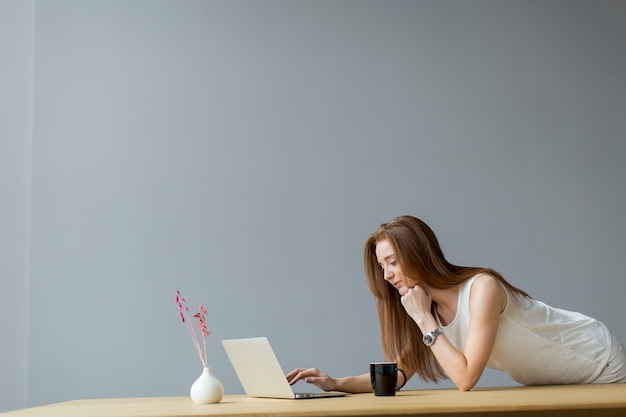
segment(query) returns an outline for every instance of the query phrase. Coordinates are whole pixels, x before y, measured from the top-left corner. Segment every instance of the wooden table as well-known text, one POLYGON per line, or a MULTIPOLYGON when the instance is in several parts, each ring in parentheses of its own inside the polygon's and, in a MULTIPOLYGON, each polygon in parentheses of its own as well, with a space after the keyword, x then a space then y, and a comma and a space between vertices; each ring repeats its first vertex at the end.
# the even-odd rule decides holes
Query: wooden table
POLYGON ((589 385, 480 388, 465 393, 454 389, 435 389, 402 391, 395 397, 377 397, 372 394, 358 394, 340 398, 310 399, 304 400, 262 399, 239 396, 225 396, 221 403, 209 405, 196 405, 187 397, 166 397, 78 400, 19 410, 0 414, 0 417, 181 417, 207 415, 238 416, 294 416, 298 417, 321 416, 325 417, 340 416, 405 416, 409 415, 460 416, 474 415, 505 416, 626 416, 626 384, 611 384, 607 385, 589 385))

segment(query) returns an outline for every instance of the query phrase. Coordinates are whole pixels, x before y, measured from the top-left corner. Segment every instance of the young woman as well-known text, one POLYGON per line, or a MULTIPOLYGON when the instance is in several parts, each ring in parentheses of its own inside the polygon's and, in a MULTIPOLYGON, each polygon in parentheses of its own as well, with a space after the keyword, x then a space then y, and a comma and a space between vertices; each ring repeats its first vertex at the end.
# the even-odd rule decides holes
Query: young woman
MULTIPOLYGON (((486 366, 505 371, 517 382, 527 385, 603 383, 626 382, 626 353, 622 345, 601 322, 579 313, 554 308, 532 298, 523 291, 511 285, 497 272, 488 268, 455 266, 446 260, 433 231, 421 220, 411 216, 403 216, 383 225, 367 239, 364 252, 365 272, 369 287, 376 299, 385 357, 396 361, 408 376, 417 373, 422 380, 435 382, 449 377, 460 390, 466 391, 474 388, 486 366)), ((355 393, 372 391, 369 374, 342 378, 334 378, 314 368, 306 369, 299 368, 286 376, 291 385, 302 379, 324 390, 335 390, 355 393)))

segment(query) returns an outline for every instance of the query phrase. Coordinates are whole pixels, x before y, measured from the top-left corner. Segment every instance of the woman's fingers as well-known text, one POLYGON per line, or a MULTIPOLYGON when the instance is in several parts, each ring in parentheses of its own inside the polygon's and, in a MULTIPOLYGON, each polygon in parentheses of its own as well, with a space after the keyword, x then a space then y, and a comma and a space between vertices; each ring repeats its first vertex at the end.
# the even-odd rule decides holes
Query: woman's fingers
POLYGON ((288 382, 292 385, 299 381, 304 379, 308 377, 322 377, 327 376, 316 368, 297 368, 292 371, 286 375, 288 382))

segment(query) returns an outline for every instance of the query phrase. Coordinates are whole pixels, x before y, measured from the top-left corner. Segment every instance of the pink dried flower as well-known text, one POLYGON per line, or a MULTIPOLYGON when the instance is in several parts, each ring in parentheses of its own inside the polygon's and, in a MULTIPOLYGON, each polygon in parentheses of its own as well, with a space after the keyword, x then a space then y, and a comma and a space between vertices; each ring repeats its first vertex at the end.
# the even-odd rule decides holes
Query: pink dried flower
POLYGON ((185 323, 186 322, 185 315, 188 311, 188 309, 184 304, 186 300, 181 296, 180 290, 177 290, 176 295, 175 301, 178 306, 179 314, 181 318, 183 323, 185 323))
POLYGON ((188 308, 186 305, 186 301, 182 296, 179 289, 176 293, 175 301, 178 307, 179 314, 183 323, 185 324, 191 336, 194 346, 204 368, 207 367, 206 337, 211 334, 206 327, 205 318, 207 311, 200 303, 199 312, 193 316, 198 319, 198 323, 197 327, 201 330, 204 350, 201 350, 199 340, 196 331, 191 324, 188 315, 188 308))
POLYGON ((206 337, 211 334, 210 333, 207 328, 205 322, 205 317, 207 313, 207 310, 200 304, 199 308, 199 312, 194 315, 195 316, 193 317, 198 319, 198 326, 197 326, 201 331, 204 339, 206 340, 206 337))

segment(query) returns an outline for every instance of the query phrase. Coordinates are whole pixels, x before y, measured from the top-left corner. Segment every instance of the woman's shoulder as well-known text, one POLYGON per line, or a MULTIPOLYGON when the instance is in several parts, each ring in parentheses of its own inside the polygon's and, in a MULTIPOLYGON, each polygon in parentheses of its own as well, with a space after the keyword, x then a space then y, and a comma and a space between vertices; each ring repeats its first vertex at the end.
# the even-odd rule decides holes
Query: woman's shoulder
POLYGON ((472 289, 475 288, 491 289, 495 290, 502 289, 503 291, 503 286, 496 277, 492 275, 487 272, 480 272, 465 281, 461 286, 467 286, 472 289))
POLYGON ((506 300, 507 298, 505 289, 501 282, 494 276, 488 273, 480 273, 472 278, 470 295, 470 299, 482 300, 499 301, 501 305, 506 305, 506 300))
POLYGON ((496 277, 491 274, 487 272, 480 272, 472 277, 471 279, 472 279, 474 283, 481 283, 478 285, 496 285, 501 286, 500 282, 499 281, 496 277))
POLYGON ((496 277, 486 272, 479 272, 458 285, 458 296, 466 299, 480 298, 494 294, 500 294, 504 295, 505 291, 503 286, 496 277))

